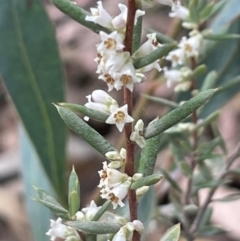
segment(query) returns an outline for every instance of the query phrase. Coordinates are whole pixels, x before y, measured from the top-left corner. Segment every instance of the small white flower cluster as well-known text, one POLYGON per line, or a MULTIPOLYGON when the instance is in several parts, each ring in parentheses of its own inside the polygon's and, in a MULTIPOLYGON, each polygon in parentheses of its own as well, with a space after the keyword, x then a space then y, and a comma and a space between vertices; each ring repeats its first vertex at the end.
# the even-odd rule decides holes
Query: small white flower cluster
POLYGON ((59 218, 55 221, 50 219, 51 227, 47 233, 45 234, 52 237, 50 239, 51 241, 55 241, 56 237, 64 239, 66 241, 81 241, 81 239, 78 234, 76 230, 71 227, 68 226, 62 223, 62 219, 60 218, 59 218))
MULTIPOLYGON (((133 177, 129 177, 127 174, 122 172, 116 169, 121 168, 125 166, 126 151, 123 147, 120 152, 114 151, 107 152, 105 155, 110 162, 108 165, 107 162, 103 162, 103 169, 98 172, 100 177, 100 182, 98 186, 102 189, 100 190, 101 194, 100 196, 104 199, 111 200, 114 210, 118 206, 123 207, 124 205, 123 200, 126 196, 132 183, 142 178, 142 173, 136 173, 133 177)), ((138 197, 140 197, 148 191, 148 187, 140 190, 137 189, 138 197)))
MULTIPOLYGON (((173 83, 178 83, 173 90, 177 92, 190 90, 191 83, 190 79, 192 75, 192 70, 188 67, 187 67, 191 58, 198 59, 199 55, 199 51, 202 44, 203 39, 203 35, 198 30, 194 29, 196 27, 195 25, 189 22, 184 22, 182 25, 189 29, 193 29, 189 34, 189 37, 183 36, 179 43, 177 48, 172 51, 166 56, 166 60, 171 62, 172 69, 164 68, 164 76, 167 82, 167 87, 171 87, 173 83)), ((172 13, 170 13, 170 17, 177 17, 187 21, 189 14, 189 10, 185 7, 181 5, 180 1, 168 0, 157 0, 163 4, 172 5, 172 13)))
MULTIPOLYGON (((130 123, 134 121, 134 120, 128 113, 128 107, 129 106, 125 105, 121 107, 120 108, 116 100, 112 98, 109 94, 102 90, 94 90, 91 95, 86 96, 88 100, 88 101, 85 105, 86 107, 103 112, 110 115, 106 120, 105 122, 108 124, 116 124, 116 126, 121 133, 123 129, 125 124, 126 123, 130 123)), ((142 148, 144 147, 146 143, 144 138, 143 135, 143 130, 144 124, 142 120, 140 118, 136 124, 132 133, 130 137, 131 141, 135 142, 142 148)), ((84 119, 88 121, 89 118, 85 116, 84 119)))
MULTIPOLYGON (((110 34, 101 31, 100 33, 101 43, 96 45, 98 54, 94 61, 98 64, 97 73, 100 74, 98 78, 106 82, 108 86, 108 92, 114 89, 119 90, 125 85, 130 91, 133 91, 134 84, 143 82, 145 79, 143 72, 146 72, 154 68, 158 69, 160 71, 161 69, 157 61, 151 64, 140 69, 136 70, 133 64, 133 59, 138 57, 142 57, 150 53, 157 48, 161 46, 156 39, 156 34, 151 34, 147 35, 148 41, 144 43, 131 57, 129 52, 124 51, 124 41, 126 28, 128 7, 122 4, 118 5, 121 12, 119 15, 113 18, 103 7, 101 1, 97 1, 98 7, 96 8, 91 8, 92 16, 87 16, 86 19, 87 21, 91 21, 100 25, 107 28, 112 31, 110 34)), ((137 22, 137 18, 144 15, 145 12, 141 10, 137 10, 135 17, 135 25, 137 22)))

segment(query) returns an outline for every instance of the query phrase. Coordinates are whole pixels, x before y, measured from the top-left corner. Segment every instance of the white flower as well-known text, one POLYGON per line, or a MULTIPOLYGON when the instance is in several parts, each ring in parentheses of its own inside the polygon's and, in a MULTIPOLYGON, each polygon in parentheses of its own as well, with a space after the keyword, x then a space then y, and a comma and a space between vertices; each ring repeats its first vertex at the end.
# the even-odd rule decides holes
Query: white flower
MULTIPOLYGON (((118 16, 114 17, 112 21, 112 24, 115 29, 122 29, 126 27, 127 19, 127 17, 128 9, 126 5, 119 3, 118 6, 121 12, 118 16)), ((139 9, 136 11, 134 23, 135 25, 137 22, 138 17, 145 15, 145 11, 139 10, 139 9)))
POLYGON ((115 89, 118 90, 122 89, 123 86, 126 86, 132 93, 135 82, 136 83, 140 83, 141 81, 141 79, 137 77, 136 73, 135 75, 135 70, 133 66, 132 65, 132 69, 128 68, 127 69, 120 72, 117 72, 113 74, 114 79, 116 80, 115 85, 115 89))
POLYGON ((122 148, 121 147, 120 153, 117 151, 111 151, 106 153, 105 156, 111 161, 121 161, 125 162, 126 154, 126 149, 122 148))
POLYGON ((169 14, 170 17, 175 18, 173 17, 179 18, 183 20, 187 19, 189 16, 189 10, 185 7, 181 5, 178 5, 178 6, 175 11, 174 11, 170 13, 169 14))
POLYGON ((182 65, 184 61, 185 58, 183 49, 179 48, 177 49, 176 49, 168 53, 167 57, 166 55, 166 60, 168 60, 172 62, 172 67, 176 67, 178 65, 182 65))
POLYGON ((119 231, 115 234, 112 240, 113 241, 131 241, 133 236, 134 227, 133 223, 129 222, 127 224, 121 227, 119 231))
POLYGON ((184 81, 184 82, 177 84, 174 88, 174 92, 183 92, 188 91, 191 87, 191 81, 184 81))
POLYGON ((107 72, 103 72, 98 78, 98 79, 102 79, 103 81, 107 83, 108 89, 108 91, 114 90, 113 89, 115 85, 115 80, 112 75, 111 75, 107 72))
POLYGON ((113 33, 108 34, 102 31, 101 30, 99 34, 102 42, 101 43, 97 45, 97 50, 98 52, 103 51, 114 51, 123 50, 124 46, 123 41, 123 36, 116 31, 112 32, 113 33))
POLYGON ((107 166, 107 162, 103 162, 103 170, 99 171, 98 172, 101 179, 100 178, 100 182, 98 186, 99 187, 106 187, 111 188, 116 186, 124 182, 128 179, 128 175, 125 173, 123 173, 115 169, 110 168, 107 166))
POLYGON ((147 41, 140 46, 138 50, 134 53, 132 57, 135 59, 135 58, 139 58, 149 54, 158 48, 162 46, 163 45, 159 43, 156 38, 156 33, 151 33, 153 34, 148 34, 146 35, 148 39, 147 41))
POLYGON ((132 223, 134 227, 134 231, 135 230, 141 234, 143 233, 144 229, 143 223, 142 222, 138 220, 134 220, 132 223))
POLYGON ((131 183, 131 179, 129 176, 128 180, 123 183, 122 183, 119 185, 110 189, 111 188, 106 187, 103 189, 101 191, 102 194, 100 196, 104 199, 110 200, 112 202, 113 208, 114 209, 116 209, 118 205, 121 207, 125 206, 125 205, 122 201, 126 196, 130 187, 131 183))
POLYGON ((179 6, 181 5, 179 0, 158 0, 158 2, 162 4, 171 6, 172 7, 172 11, 176 11, 179 6))
POLYGON ((93 16, 86 16, 85 20, 93 22, 107 28, 112 28, 112 18, 110 14, 104 9, 102 5, 102 1, 98 1, 97 3, 98 7, 96 8, 90 8, 92 15, 93 16))
POLYGON ((111 106, 115 106, 118 107, 117 101, 114 99, 108 94, 105 91, 101 90, 94 90, 91 95, 86 96, 88 100, 88 103, 85 104, 86 107, 100 111, 105 113, 110 114, 110 108, 111 106), (94 102, 91 101, 91 97, 92 98, 94 102))
POLYGON ((125 68, 129 67, 133 66, 133 63, 130 57, 130 53, 128 52, 120 52, 122 53, 117 52, 114 54, 110 55, 105 64, 105 66, 106 70, 110 72, 110 73, 119 72, 123 69, 127 69, 125 68))
POLYGON ((185 36, 181 39, 179 46, 179 47, 183 49, 184 52, 186 57, 188 58, 193 57, 198 57, 200 48, 202 41, 203 38, 201 34, 197 34, 187 39, 185 36))
POLYGON ((98 207, 93 200, 90 203, 89 207, 83 208, 82 207, 82 211, 85 215, 87 221, 91 221, 95 215, 101 207, 101 206, 98 207))
POLYGON ((46 235, 51 236, 51 241, 56 241, 54 240, 58 237, 63 239, 67 239, 67 237, 69 241, 72 240, 81 240, 76 231, 76 230, 63 224, 62 225, 62 220, 63 219, 59 218, 55 221, 50 219, 51 227, 47 233, 46 234, 46 235))
POLYGON ((138 199, 144 195, 149 189, 149 186, 143 186, 139 188, 136 190, 136 195, 138 199))
POLYGON ((142 120, 140 120, 142 119, 138 120, 134 127, 134 131, 132 132, 130 136, 130 140, 137 143, 137 145, 138 145, 142 148, 144 148, 146 144, 146 142, 143 136, 143 132, 144 124, 142 120))
POLYGON ((179 70, 169 70, 166 68, 164 68, 164 76, 166 79, 167 87, 170 88, 174 82, 181 82, 183 78, 182 77, 181 71, 179 70))
POLYGON ((124 127, 125 123, 130 123, 134 121, 134 119, 129 115, 128 114, 128 108, 127 104, 119 108, 115 106, 111 106, 110 109, 111 114, 105 122, 108 124, 116 124, 117 128, 121 133, 124 127))

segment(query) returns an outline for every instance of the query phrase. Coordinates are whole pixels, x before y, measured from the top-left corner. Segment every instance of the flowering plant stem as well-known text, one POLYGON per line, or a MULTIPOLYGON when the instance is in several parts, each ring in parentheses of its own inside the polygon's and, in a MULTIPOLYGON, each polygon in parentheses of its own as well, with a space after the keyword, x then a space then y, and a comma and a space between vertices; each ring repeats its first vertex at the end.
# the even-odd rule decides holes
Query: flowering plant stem
MULTIPOLYGON (((131 55, 132 51, 133 35, 135 14, 137 9, 136 5, 135 0, 128 0, 128 11, 126 29, 125 43, 125 47, 124 51, 128 51, 131 55)), ((132 125, 133 124, 130 123, 126 124, 124 129, 125 133, 126 151, 126 164, 125 171, 129 176, 133 176, 134 174, 134 143, 130 141, 130 136, 132 132, 132 125)), ((129 202, 130 216, 130 221, 137 220, 137 201, 136 194, 135 190, 133 190, 129 189, 128 196, 129 202)), ((129 115, 132 115, 132 93, 125 85, 124 90, 124 103, 128 105, 128 111, 129 115)), ((139 241, 140 239, 140 235, 138 232, 134 231, 133 237, 132 240, 135 241, 139 241)))

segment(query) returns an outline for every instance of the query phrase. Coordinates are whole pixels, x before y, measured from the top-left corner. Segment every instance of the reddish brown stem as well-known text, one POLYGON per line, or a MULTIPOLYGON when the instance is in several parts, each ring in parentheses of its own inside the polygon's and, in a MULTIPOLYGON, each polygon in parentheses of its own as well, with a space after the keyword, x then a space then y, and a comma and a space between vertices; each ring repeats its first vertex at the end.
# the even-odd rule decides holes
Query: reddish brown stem
MULTIPOLYGON (((126 29, 125 42, 125 46, 124 51, 128 51, 131 55, 132 51, 133 34, 134 28, 134 24, 135 14, 137 9, 136 5, 135 0, 128 0, 128 12, 126 29)), ((126 124, 124 129, 125 133, 126 149, 126 162, 125 171, 129 176, 133 176, 135 171, 134 168, 134 143, 130 141, 130 136, 132 132, 132 125, 133 124, 130 123, 126 124)), ((129 190, 128 197, 129 201, 130 217, 130 221, 137 220, 137 201, 136 194, 134 190, 129 190)), ((132 116, 132 92, 124 86, 124 103, 128 105, 128 114, 132 116)), ((140 236, 138 232, 134 232, 133 236, 132 241, 138 241, 140 240, 140 236)))

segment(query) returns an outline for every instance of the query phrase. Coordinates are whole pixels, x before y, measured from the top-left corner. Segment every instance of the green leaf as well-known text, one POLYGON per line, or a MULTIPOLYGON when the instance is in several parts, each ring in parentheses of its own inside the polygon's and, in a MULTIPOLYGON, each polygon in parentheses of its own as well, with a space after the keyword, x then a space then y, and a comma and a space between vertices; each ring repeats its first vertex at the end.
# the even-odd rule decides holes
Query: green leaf
POLYGON ((138 17, 137 22, 137 23, 134 27, 133 40, 132 53, 134 53, 139 47, 141 43, 142 26, 142 17, 138 17))
POLYGON ((205 211, 200 224, 199 227, 202 228, 205 226, 206 226, 210 223, 213 212, 213 209, 210 207, 208 207, 205 211))
POLYGON ((65 195, 64 189, 65 185, 65 155, 66 129, 51 103, 55 101, 59 101, 64 99, 64 76, 56 42, 52 25, 48 18, 44 9, 39 0, 32 0, 29 7, 25 1, 10 0, 8 1, 0 0, 0 32, 0 73, 4 81, 13 103, 31 141, 41 163, 56 192, 64 203, 65 195))
POLYGON ((67 226, 68 225, 72 227, 85 233, 96 234, 106 234, 115 233, 119 231, 120 227, 119 225, 111 223, 106 222, 94 221, 70 221, 72 222, 67 222, 67 226))
POLYGON ((208 237, 216 235, 218 235, 226 233, 226 230, 225 230, 221 227, 213 225, 208 225, 210 226, 206 226, 198 230, 198 234, 199 236, 208 237))
POLYGON ((167 231, 164 235, 160 240, 161 241, 178 241, 180 237, 180 232, 181 232, 180 228, 180 224, 177 224, 175 225, 168 230, 167 231))
POLYGON ((80 206, 80 186, 78 177, 75 171, 74 167, 73 166, 69 179, 68 196, 69 212, 71 217, 79 210, 80 206))
POLYGON ((92 220, 92 221, 96 221, 100 219, 100 218, 105 212, 107 210, 111 203, 111 201, 107 200, 101 207, 95 215, 92 220))
POLYGON ((154 210, 156 203, 155 198, 156 198, 155 194, 155 190, 153 186, 151 186, 146 194, 144 194, 141 198, 137 208, 138 208, 138 218, 143 224, 145 228, 148 227, 148 224, 152 216, 152 214, 154 210))
MULTIPOLYGON (((215 4, 214 2, 210 2, 208 5, 206 1, 204 2, 206 2, 205 6, 200 7, 202 8, 202 9, 199 14, 199 16, 200 20, 204 20, 203 21, 208 18, 208 15, 209 17, 211 13, 215 4)), ((202 2, 204 1, 200 1, 198 2, 202 2)))
POLYGON ((85 20, 86 16, 91 14, 80 7, 76 5, 74 1, 66 0, 52 0, 52 1, 57 8, 70 17, 82 25, 88 28, 97 33, 98 33, 101 31, 103 31, 107 33, 110 33, 110 30, 101 26, 90 21, 85 20))
POLYGON ((161 180, 162 178, 162 176, 158 174, 151 174, 153 175, 146 176, 135 182, 131 185, 131 189, 135 190, 141 187, 146 186, 150 186, 155 184, 161 180))
POLYGON ((144 67, 161 58, 165 56, 172 50, 176 47, 176 44, 167 44, 163 46, 158 48, 149 54, 143 57, 141 57, 134 59, 134 67, 137 69, 143 68, 144 67))
POLYGON ((156 31, 152 29, 146 29, 147 32, 152 33, 156 33, 156 38, 158 42, 162 43, 173 44, 177 44, 177 42, 173 39, 162 33, 156 31))
POLYGON ((221 198, 213 199, 211 200, 214 202, 230 202, 235 201, 240 199, 240 193, 232 193, 234 194, 230 194, 221 198))
POLYGON ((188 176, 192 175, 192 170, 190 166, 186 162, 182 161, 180 163, 179 161, 179 166, 181 170, 184 175, 188 176))
POLYGON ((216 41, 221 40, 236 39, 240 39, 240 35, 238 34, 208 34, 210 35, 205 35, 204 38, 208 40, 212 40, 216 41))
POLYGON ((45 234, 49 227, 49 221, 53 215, 51 211, 38 203, 34 202, 30 197, 36 197, 37 194, 31 185, 40 186, 40 185, 50 193, 54 193, 54 192, 48 179, 39 162, 38 157, 34 148, 27 135, 21 127, 20 129, 20 138, 21 150, 22 170, 23 178, 25 189, 25 194, 26 198, 25 199, 27 212, 29 217, 29 224, 35 241, 49 241, 49 237, 45 234))
POLYGON ((103 112, 89 108, 86 107, 81 105, 69 103, 58 103, 56 104, 62 107, 66 108, 74 112, 80 113, 88 117, 97 121, 105 122, 109 115, 103 112))
POLYGON ((216 91, 217 90, 207 90, 205 91, 200 93, 194 97, 187 101, 181 106, 173 110, 164 116, 160 119, 153 122, 145 129, 145 131, 144 135, 146 139, 150 138, 161 133, 179 122, 185 118, 198 108, 204 104, 216 91))
POLYGON ((193 77, 198 77, 206 73, 207 71, 206 65, 203 64, 198 66, 194 69, 193 73, 193 77))
POLYGON ((37 199, 32 199, 35 201, 40 203, 48 208, 54 213, 58 216, 59 216, 65 219, 68 219, 69 217, 68 211, 64 208, 63 208, 59 202, 57 202, 55 198, 50 195, 45 191, 42 189, 34 187, 37 192, 39 196, 39 198, 37 199))
POLYGON ((150 95, 142 94, 145 98, 154 102, 167 106, 167 107, 176 108, 180 106, 179 104, 173 101, 168 100, 164 98, 151 96, 150 95))
POLYGON ((177 182, 173 179, 169 173, 163 169, 161 169, 161 171, 164 176, 173 188, 179 192, 183 192, 182 191, 180 187, 177 182))
POLYGON ((153 174, 154 169, 156 160, 158 155, 159 151, 164 144, 165 142, 165 138, 162 136, 158 135, 154 137, 147 140, 146 141, 146 145, 143 149, 141 153, 141 157, 139 163, 138 172, 143 174, 143 176, 147 176, 153 174))
POLYGON ((78 135, 88 143, 95 149, 103 155, 105 156, 106 153, 110 151, 114 151, 115 149, 107 140, 96 131, 87 124, 80 118, 78 116, 68 109, 57 105, 55 105, 61 117, 66 124, 71 129, 78 135))
POLYGON ((217 72, 215 71, 210 71, 206 76, 201 87, 201 91, 204 91, 208 89, 214 88, 216 80, 218 76, 217 72))
POLYGON ((197 10, 196 1, 190 1, 190 3, 188 7, 189 9, 189 15, 190 15, 189 17, 191 22, 198 24, 199 20, 199 15, 197 14, 199 14, 197 10))

